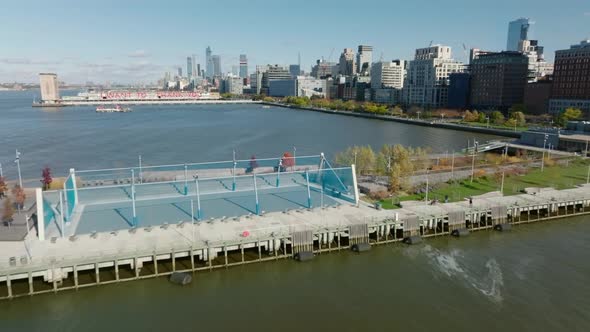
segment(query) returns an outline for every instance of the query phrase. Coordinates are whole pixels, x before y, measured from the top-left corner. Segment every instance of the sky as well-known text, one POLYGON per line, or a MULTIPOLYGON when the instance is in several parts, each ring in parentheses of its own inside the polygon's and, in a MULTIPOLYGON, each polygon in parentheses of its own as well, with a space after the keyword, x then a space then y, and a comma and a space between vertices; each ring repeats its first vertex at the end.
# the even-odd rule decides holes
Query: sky
POLYGON ((308 71, 316 60, 323 57, 336 62, 343 48, 356 48, 361 44, 374 46, 373 60, 412 59, 415 48, 426 47, 431 43, 452 46, 454 59, 467 60, 463 45, 498 52, 506 47, 508 21, 527 16, 535 22, 530 38, 539 40, 545 48, 546 58, 552 62, 555 49, 563 49, 590 37, 590 0, 444 0, 382 0, 378 1, 320 0, 242 0, 144 1, 128 0, 74 1, 58 0, 2 0, 0 7, 0 82, 38 82, 38 72, 56 72, 61 81, 72 83, 97 82, 139 83, 156 82, 167 71, 174 73, 180 65, 186 72, 186 57, 194 54, 204 68, 205 47, 211 46, 213 53, 221 55, 223 72, 231 71, 232 65, 238 65, 239 54, 247 54, 250 73, 258 64, 294 65, 300 52, 303 71, 308 71))

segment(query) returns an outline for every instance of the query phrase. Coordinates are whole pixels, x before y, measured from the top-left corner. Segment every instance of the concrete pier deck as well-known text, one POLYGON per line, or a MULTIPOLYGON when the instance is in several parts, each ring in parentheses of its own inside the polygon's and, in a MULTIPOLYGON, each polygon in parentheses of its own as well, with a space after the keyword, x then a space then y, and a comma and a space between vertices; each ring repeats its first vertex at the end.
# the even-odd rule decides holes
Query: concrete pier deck
POLYGON ((492 194, 474 197, 472 202, 440 203, 433 205, 417 202, 396 210, 378 210, 364 203, 358 205, 343 203, 337 206, 309 209, 304 208, 232 218, 219 218, 197 223, 185 222, 117 231, 72 236, 41 241, 32 233, 23 241, 0 243, 0 298, 11 298, 121 281, 160 276, 177 271, 197 271, 248 263, 292 257, 299 252, 307 251, 317 254, 330 251, 348 249, 355 244, 375 245, 402 241, 410 237, 425 237, 449 235, 456 230, 476 231, 495 228, 499 225, 514 225, 590 213, 590 185, 584 185, 572 189, 560 190, 530 188, 526 194, 507 196, 492 194), (79 277, 83 273, 91 278, 83 282, 79 277))

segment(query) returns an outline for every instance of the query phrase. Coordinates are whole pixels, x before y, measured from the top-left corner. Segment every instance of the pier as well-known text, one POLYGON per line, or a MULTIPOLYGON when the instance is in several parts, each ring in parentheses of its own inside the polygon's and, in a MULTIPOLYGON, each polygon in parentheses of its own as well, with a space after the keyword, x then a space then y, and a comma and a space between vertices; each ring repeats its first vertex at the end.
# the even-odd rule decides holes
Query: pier
POLYGON ((3 259, 0 263, 0 298, 7 299, 45 293, 53 293, 112 283, 164 276, 177 272, 200 272, 246 264, 292 258, 302 253, 311 253, 317 257, 333 251, 350 250, 358 245, 371 246, 403 242, 414 242, 418 239, 440 236, 465 235, 470 232, 495 229, 504 230, 511 226, 590 213, 590 186, 585 185, 572 189, 562 190, 529 188, 524 195, 502 196, 494 193, 474 198, 471 205, 468 201, 430 205, 423 202, 411 202, 396 210, 379 210, 365 203, 338 201, 336 205, 301 208, 229 218, 214 218, 198 222, 181 221, 175 224, 165 224, 105 232, 56 237, 40 240, 33 232, 21 243, 2 243, 3 259))

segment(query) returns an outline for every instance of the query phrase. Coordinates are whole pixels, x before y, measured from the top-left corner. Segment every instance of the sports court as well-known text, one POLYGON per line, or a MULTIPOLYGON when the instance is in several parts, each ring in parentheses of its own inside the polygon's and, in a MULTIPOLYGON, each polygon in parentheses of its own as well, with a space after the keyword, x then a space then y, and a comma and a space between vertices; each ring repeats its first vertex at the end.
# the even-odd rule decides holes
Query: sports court
POLYGON ((323 155, 313 156, 272 158, 257 160, 243 160, 203 163, 93 170, 71 170, 63 190, 43 192, 45 229, 48 236, 55 237, 118 231, 141 227, 149 227, 186 222, 200 222, 296 209, 303 209, 356 202, 353 167, 333 168, 323 155))

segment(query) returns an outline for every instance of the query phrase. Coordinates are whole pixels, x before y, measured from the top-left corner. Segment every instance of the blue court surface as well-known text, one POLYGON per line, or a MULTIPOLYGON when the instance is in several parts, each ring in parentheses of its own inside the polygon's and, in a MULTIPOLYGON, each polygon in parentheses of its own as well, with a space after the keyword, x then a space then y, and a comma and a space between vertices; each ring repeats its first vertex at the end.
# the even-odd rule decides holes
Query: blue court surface
MULTIPOLYGON (((76 234, 86 234, 94 232, 108 232, 129 229, 133 227, 144 227, 183 222, 200 222, 225 217, 229 218, 265 212, 277 212, 286 210, 336 205, 354 201, 352 168, 331 169, 277 173, 269 173, 218 178, 188 179, 177 181, 140 183, 133 180, 131 184, 88 186, 76 189, 77 198, 75 202, 66 195, 69 191, 62 192, 66 220, 71 221, 74 228, 69 228, 76 234)), ((60 192, 44 192, 46 224, 53 222, 58 229, 61 221, 60 192)))

